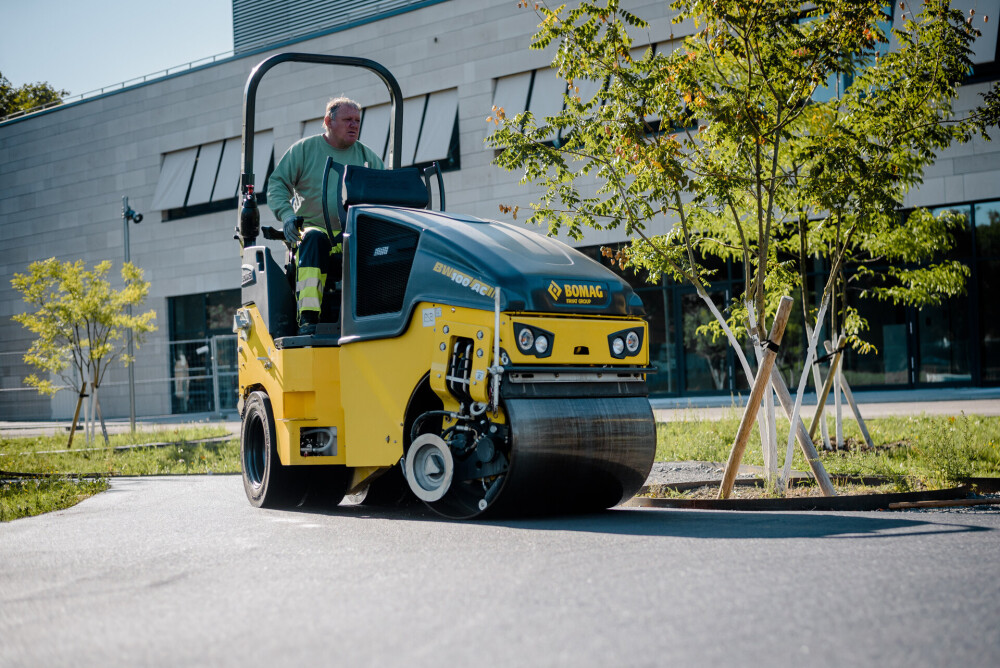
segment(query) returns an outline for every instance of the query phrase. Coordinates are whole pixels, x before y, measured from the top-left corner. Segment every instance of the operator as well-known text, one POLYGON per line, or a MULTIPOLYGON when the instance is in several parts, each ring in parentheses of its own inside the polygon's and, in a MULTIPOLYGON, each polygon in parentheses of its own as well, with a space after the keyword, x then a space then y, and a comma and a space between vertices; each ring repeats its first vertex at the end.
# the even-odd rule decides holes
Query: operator
MULTIPOLYGON (((324 119, 324 133, 299 140, 288 149, 271 174, 267 190, 267 202, 277 219, 282 221, 285 239, 293 247, 297 246, 296 259, 296 293, 298 328, 299 335, 314 335, 321 312, 324 289, 329 272, 339 276, 342 263, 340 246, 334 247, 324 220, 322 197, 322 186, 327 157, 340 164, 385 169, 382 160, 368 147, 359 141, 361 110, 359 103, 345 97, 337 97, 328 102, 324 119)), ((332 172, 327 194, 330 223, 334 236, 341 230, 337 199, 340 189, 336 182, 337 172, 332 172)))

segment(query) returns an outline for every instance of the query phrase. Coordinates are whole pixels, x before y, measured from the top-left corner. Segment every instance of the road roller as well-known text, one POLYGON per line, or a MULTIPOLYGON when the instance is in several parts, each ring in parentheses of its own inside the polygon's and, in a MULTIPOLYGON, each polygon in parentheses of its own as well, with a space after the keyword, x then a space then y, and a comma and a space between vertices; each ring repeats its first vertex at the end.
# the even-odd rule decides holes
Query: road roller
POLYGON ((646 481, 656 451, 655 423, 648 399, 649 339, 641 300, 617 274, 564 243, 515 225, 445 211, 441 170, 399 169, 403 101, 397 81, 385 67, 366 58, 284 52, 261 62, 249 76, 244 98, 241 206, 236 236, 242 248, 241 303, 233 322, 238 337, 240 452, 244 489, 255 507, 337 506, 348 494, 365 503, 407 503, 418 499, 439 515, 454 519, 593 511, 614 506, 632 497, 646 481), (360 67, 375 73, 387 86, 390 98, 389 154, 386 171, 328 164, 329 187, 337 188, 342 229, 342 275, 328 278, 322 316, 314 334, 301 336, 296 328, 293 253, 277 258, 257 238, 283 239, 280 230, 260 226, 254 192, 253 157, 254 103, 258 82, 273 66, 285 62, 360 67))

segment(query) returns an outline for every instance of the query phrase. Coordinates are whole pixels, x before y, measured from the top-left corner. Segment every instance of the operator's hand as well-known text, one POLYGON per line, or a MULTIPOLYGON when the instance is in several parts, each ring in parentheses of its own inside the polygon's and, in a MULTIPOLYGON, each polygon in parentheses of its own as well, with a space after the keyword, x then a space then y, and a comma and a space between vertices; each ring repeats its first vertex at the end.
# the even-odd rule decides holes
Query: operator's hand
POLYGON ((293 246, 297 245, 301 239, 301 235, 299 227, 304 219, 300 216, 291 215, 287 217, 283 222, 283 229, 284 237, 287 243, 293 246))

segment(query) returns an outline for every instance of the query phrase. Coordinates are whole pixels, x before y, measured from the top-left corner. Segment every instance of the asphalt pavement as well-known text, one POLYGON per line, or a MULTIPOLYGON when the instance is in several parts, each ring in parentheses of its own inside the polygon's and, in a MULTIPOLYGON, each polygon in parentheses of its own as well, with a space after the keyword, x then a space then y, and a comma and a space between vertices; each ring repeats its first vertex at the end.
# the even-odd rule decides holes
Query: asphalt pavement
POLYGON ((1000 513, 753 513, 621 508, 585 516, 474 522, 441 521, 422 509, 386 510, 345 505, 333 512, 257 510, 247 504, 238 475, 112 479, 110 490, 65 511, 0 524, 0 666, 424 666, 872 666, 1000 666, 1000 513))

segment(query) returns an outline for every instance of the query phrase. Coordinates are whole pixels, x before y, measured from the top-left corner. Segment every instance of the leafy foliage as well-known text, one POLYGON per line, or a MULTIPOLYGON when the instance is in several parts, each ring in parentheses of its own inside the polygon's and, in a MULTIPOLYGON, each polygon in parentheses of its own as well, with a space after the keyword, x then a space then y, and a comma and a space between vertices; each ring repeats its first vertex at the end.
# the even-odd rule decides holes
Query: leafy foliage
POLYGON ((107 276, 111 268, 110 261, 99 262, 92 270, 87 270, 82 261, 64 262, 51 258, 31 263, 27 274, 15 274, 11 284, 34 310, 14 316, 14 320, 37 336, 24 358, 27 363, 46 373, 46 378, 31 373, 24 381, 43 394, 53 394, 61 388, 54 384, 49 375, 59 376, 66 385, 75 387, 80 379, 91 377, 94 387, 99 387, 107 370, 114 361, 119 360, 126 366, 132 362, 124 346, 126 330, 132 329, 137 346, 145 334, 155 330, 155 311, 151 310, 139 315, 128 315, 127 308, 142 304, 148 294, 150 284, 142 279, 142 270, 130 263, 125 263, 120 273, 125 286, 119 290, 112 289, 107 276))
POLYGON ((5 77, 0 72, 0 118, 19 112, 25 112, 38 107, 61 102, 62 98, 69 95, 69 91, 56 89, 44 82, 31 83, 16 87, 5 77))
POLYGON ((580 239, 584 228, 621 229, 633 242, 620 259, 627 265, 646 268, 654 281, 664 274, 696 286, 703 297, 713 278, 702 259, 710 256, 742 262, 747 291, 714 326, 728 330, 734 348, 742 330, 765 339, 765 314, 773 313, 781 296, 798 292, 803 306, 810 304, 805 276, 814 256, 825 257, 832 272, 823 292, 830 300, 839 288, 837 331, 847 328, 860 349, 865 325, 847 299, 848 278, 856 275, 866 280, 863 296, 910 304, 933 303, 963 290, 967 270, 956 262, 934 259, 951 244, 951 219, 918 211, 906 218, 899 215, 901 203, 940 149, 984 131, 996 113, 996 91, 970 118, 954 119, 951 107, 959 84, 971 69, 971 44, 979 32, 945 0, 928 0, 918 16, 905 7, 901 30, 893 31, 881 0, 824 0, 804 6, 779 0, 676 0, 674 22, 694 25, 694 34, 665 51, 635 53, 632 37, 648 24, 620 7, 618 0, 591 1, 571 9, 536 7, 541 22, 531 48, 557 47, 552 64, 567 83, 564 111, 543 119, 526 112, 510 117, 500 108, 488 119, 498 127, 487 141, 500 151, 495 162, 545 189, 529 220, 580 239))

